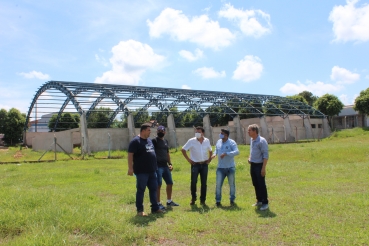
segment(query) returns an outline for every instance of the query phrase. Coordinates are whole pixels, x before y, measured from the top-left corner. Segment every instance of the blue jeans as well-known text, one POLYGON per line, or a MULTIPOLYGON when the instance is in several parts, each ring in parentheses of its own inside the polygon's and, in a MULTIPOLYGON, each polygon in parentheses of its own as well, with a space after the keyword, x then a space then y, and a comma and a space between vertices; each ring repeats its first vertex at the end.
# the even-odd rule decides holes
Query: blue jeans
POLYGON ((235 196, 235 167, 230 167, 232 168, 217 168, 216 175, 216 191, 215 198, 216 202, 221 202, 222 194, 221 196, 222 190, 222 188, 225 177, 227 177, 230 188, 230 201, 232 202, 234 201, 236 197, 235 196))
POLYGON ((250 167, 250 173, 252 180, 253 185, 255 189, 256 199, 258 202, 262 202, 262 204, 268 204, 268 196, 266 184, 265 179, 265 175, 264 178, 261 174, 262 166, 264 165, 260 164, 251 164, 250 167))
POLYGON ((157 172, 156 170, 157 176, 158 186, 162 186, 162 180, 163 178, 167 186, 168 185, 172 185, 173 183, 171 172, 168 166, 164 167, 158 167, 157 172))
POLYGON ((191 190, 192 200, 195 201, 197 200, 197 193, 196 195, 198 177, 200 174, 201 186, 200 201, 204 203, 206 199, 207 185, 208 165, 206 164, 195 164, 191 166, 191 190))
POLYGON ((144 198, 144 194, 146 187, 147 186, 149 190, 149 196, 151 204, 151 211, 153 212, 158 210, 159 208, 157 202, 157 189, 158 185, 157 180, 157 176, 156 172, 151 172, 153 173, 142 173, 136 174, 136 186, 137 190, 136 195, 136 204, 137 212, 143 212, 144 210, 143 202, 144 198))

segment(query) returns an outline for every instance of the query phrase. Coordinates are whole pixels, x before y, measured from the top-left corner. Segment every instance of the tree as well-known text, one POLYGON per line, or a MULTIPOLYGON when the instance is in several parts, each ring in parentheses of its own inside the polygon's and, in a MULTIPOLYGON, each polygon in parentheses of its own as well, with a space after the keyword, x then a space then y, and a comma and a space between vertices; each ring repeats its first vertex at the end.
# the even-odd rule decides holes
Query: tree
POLYGON ((306 104, 309 104, 311 106, 305 98, 306 97, 304 97, 300 95, 294 95, 292 96, 286 96, 286 98, 289 98, 293 100, 302 102, 306 104))
MULTIPOLYGON (((71 129, 78 128, 79 126, 80 119, 79 114, 63 113, 62 114, 55 130, 57 132, 71 129)), ((57 119, 57 114, 54 114, 49 121, 48 126, 51 132, 52 131, 54 130, 55 123, 57 119)))
POLYGON ((23 132, 24 126, 26 119, 24 114, 20 113, 20 111, 14 108, 11 108, 7 113, 6 110, 0 110, 0 127, 3 129, 0 129, 4 135, 4 141, 8 144, 13 145, 19 143, 20 143, 23 138, 23 132))
POLYGON ((92 112, 89 116, 87 122, 88 122, 87 127, 90 128, 107 128, 108 123, 110 119, 111 111, 113 111, 109 108, 105 108, 101 107, 96 111, 92 112))
POLYGON ((338 115, 341 111, 342 110, 344 105, 343 104, 335 95, 330 94, 326 94, 321 97, 317 99, 314 105, 317 109, 326 115, 327 115, 330 117, 328 118, 331 123, 331 128, 332 126, 332 122, 331 120, 334 115, 338 115))
POLYGON ((365 89, 367 90, 363 90, 361 91, 359 96, 355 99, 354 110, 359 111, 359 113, 369 115, 369 88, 365 89))
POLYGON ((316 100, 318 100, 318 97, 312 94, 312 93, 308 91, 304 91, 294 96, 302 96, 306 101, 308 105, 313 106, 316 100))

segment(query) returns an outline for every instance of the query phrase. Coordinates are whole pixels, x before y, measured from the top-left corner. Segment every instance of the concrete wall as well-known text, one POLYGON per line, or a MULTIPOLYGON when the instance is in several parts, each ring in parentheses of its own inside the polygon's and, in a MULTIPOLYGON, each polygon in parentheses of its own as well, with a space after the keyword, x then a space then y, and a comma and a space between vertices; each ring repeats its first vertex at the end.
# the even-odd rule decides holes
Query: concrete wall
MULTIPOLYGON (((250 138, 247 133, 248 126, 252 124, 258 124, 261 128, 260 135, 267 139, 268 143, 275 143, 292 142, 308 138, 319 139, 329 136, 331 132, 326 119, 305 119, 305 121, 299 116, 291 115, 284 119, 278 116, 272 117, 245 119, 240 120, 240 127, 230 122, 228 126, 218 127, 209 127, 205 135, 213 139, 211 143, 213 146, 219 138, 219 134, 222 128, 224 128, 230 131, 230 138, 238 142, 238 144, 250 144, 250 138), (243 136, 238 136, 240 131, 243 136)), ((89 142, 91 152, 104 151, 109 149, 109 133, 110 135, 110 150, 126 150, 130 141, 133 137, 132 132, 134 131, 137 136, 140 132, 140 128, 132 128, 132 130, 117 128, 101 128, 97 129, 87 129, 89 142)), ((26 144, 36 150, 47 150, 53 148, 54 136, 57 138, 57 142, 69 153, 72 153, 73 147, 82 145, 80 128, 61 132, 50 132, 46 133, 40 132, 26 132, 26 144)), ((178 148, 186 143, 189 139, 194 137, 195 128, 184 128, 166 129, 167 133, 166 138, 172 148, 178 148)), ((156 128, 152 128, 150 138, 155 138, 157 133, 156 128)), ((56 151, 62 151, 58 146, 56 151)))

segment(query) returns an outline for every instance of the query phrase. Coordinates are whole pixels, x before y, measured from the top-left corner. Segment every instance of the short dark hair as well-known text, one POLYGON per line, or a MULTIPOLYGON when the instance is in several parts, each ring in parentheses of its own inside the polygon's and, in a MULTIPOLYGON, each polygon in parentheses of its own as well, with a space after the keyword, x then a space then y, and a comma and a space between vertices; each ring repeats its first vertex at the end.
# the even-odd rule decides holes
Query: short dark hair
POLYGON ((253 130, 251 131, 256 131, 257 134, 259 134, 259 126, 256 124, 251 124, 253 125, 249 125, 248 128, 249 129, 253 130))
POLYGON ((220 131, 226 134, 227 134, 228 138, 229 136, 229 130, 224 129, 220 129, 222 130, 220 131))
POLYGON ((204 128, 202 126, 198 126, 197 125, 196 130, 199 130, 199 128, 202 132, 203 134, 205 132, 204 128))
POLYGON ((141 131, 148 129, 146 128, 151 128, 151 124, 149 123, 145 123, 141 125, 140 132, 143 132, 141 131))

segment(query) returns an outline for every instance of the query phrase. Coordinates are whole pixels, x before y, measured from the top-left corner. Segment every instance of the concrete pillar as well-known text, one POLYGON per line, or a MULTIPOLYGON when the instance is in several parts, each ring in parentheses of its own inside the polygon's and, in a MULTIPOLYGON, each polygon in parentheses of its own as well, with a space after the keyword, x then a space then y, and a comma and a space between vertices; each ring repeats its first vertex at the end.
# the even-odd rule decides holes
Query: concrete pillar
POLYGON ((233 139, 235 140, 237 144, 244 144, 245 142, 243 135, 242 127, 240 122, 240 118, 237 114, 237 116, 233 118, 233 123, 236 130, 236 135, 233 139))
POLYGON ((135 128, 134 119, 132 114, 129 114, 127 118, 127 125, 129 136, 128 135, 128 139, 129 143, 136 135, 135 132, 135 128))
POLYGON ((289 119, 288 115, 287 117, 284 118, 284 131, 285 137, 284 135, 285 139, 282 141, 289 142, 295 142, 295 138, 293 132, 289 119))
POLYGON ((269 133, 268 126, 266 120, 266 118, 265 117, 261 117, 260 120, 260 124, 261 132, 259 134, 267 140, 269 139, 269 133))
POLYGON ((82 154, 86 154, 89 155, 91 154, 89 141, 87 125, 86 113, 84 111, 80 117, 80 130, 81 138, 82 154))
POLYGON ((309 117, 306 117, 303 119, 304 123, 305 131, 306 135, 306 139, 314 139, 314 137, 310 121, 309 117))
POLYGON ((213 144, 214 146, 212 130, 210 122, 210 118, 208 114, 203 117, 203 127, 205 131, 205 134, 204 134, 206 138, 208 138, 212 146, 213 144))
POLYGON ((322 120, 323 132, 323 137, 327 137, 331 135, 331 129, 328 122, 327 118, 323 118, 322 120))
POLYGON ((167 122, 166 139, 167 139, 169 143, 169 147, 172 148, 177 148, 178 144, 177 141, 176 130, 174 118, 173 114, 169 114, 167 118, 167 122))

